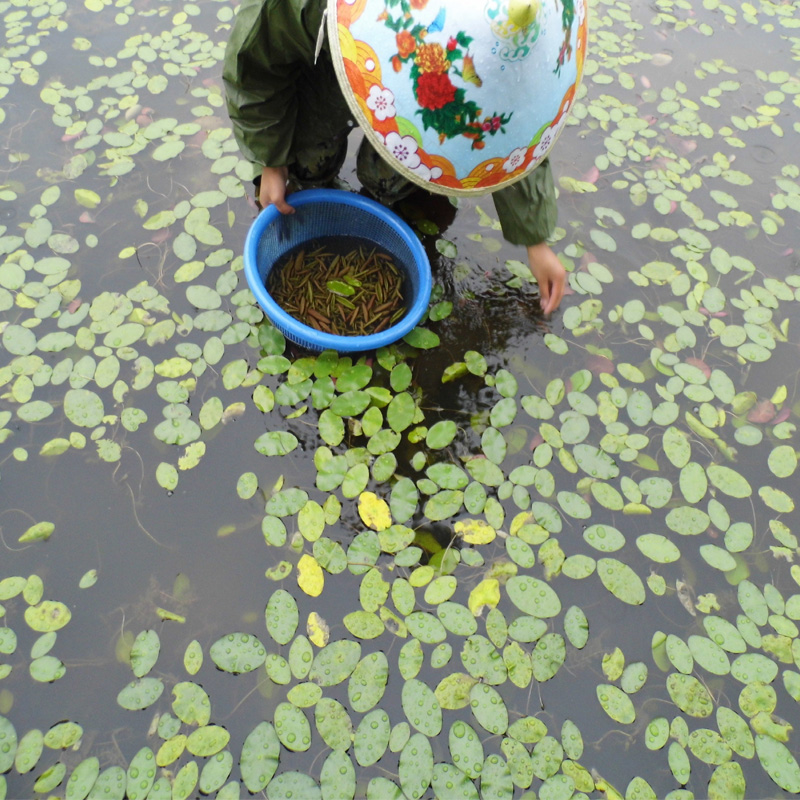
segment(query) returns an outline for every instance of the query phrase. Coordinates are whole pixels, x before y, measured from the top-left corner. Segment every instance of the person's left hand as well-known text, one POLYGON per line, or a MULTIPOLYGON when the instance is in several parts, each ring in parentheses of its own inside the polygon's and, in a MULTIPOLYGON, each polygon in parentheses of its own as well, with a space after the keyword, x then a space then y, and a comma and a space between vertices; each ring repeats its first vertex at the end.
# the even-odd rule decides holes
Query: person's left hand
POLYGON ((549 314, 557 309, 563 297, 566 281, 566 271, 551 248, 543 242, 536 245, 527 246, 528 255, 531 271, 539 286, 540 298, 540 303, 544 314, 549 314))

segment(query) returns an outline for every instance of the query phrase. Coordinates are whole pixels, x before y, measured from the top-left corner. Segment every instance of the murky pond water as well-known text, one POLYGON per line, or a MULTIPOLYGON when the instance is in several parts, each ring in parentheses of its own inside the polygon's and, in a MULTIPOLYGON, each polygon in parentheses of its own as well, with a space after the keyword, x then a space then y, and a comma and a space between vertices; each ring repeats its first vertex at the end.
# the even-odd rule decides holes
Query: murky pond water
MULTIPOLYGON (((5 35, 0 64, 3 177, 0 187, 0 534, 0 797, 95 797, 512 798, 786 797, 799 792, 800 610, 796 500, 800 170, 797 160, 800 18, 793 3, 594 3, 583 93, 553 157, 561 217, 554 247, 570 271, 570 293, 551 319, 542 319, 522 251, 503 242, 490 197, 458 203, 421 194, 397 209, 419 233, 431 257, 436 287, 427 321, 401 344, 360 358, 310 354, 286 344, 256 307, 244 281, 240 252, 253 217, 249 166, 239 159, 221 100, 220 60, 236 6, 230 3, 0 2, 5 35)), ((342 177, 357 188, 351 158, 342 177)))

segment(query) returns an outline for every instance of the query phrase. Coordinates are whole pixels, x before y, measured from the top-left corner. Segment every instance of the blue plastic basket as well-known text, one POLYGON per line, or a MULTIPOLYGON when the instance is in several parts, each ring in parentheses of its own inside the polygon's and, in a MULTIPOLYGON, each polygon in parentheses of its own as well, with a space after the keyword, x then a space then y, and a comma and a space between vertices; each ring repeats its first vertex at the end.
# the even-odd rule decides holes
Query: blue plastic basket
POLYGON ((325 189, 314 189, 293 193, 287 200, 296 210, 294 214, 284 216, 272 205, 263 210, 253 222, 246 238, 244 252, 244 270, 248 284, 257 301, 272 322, 289 340, 310 350, 319 351, 329 349, 344 352, 372 350, 395 342, 413 329, 427 310, 431 292, 431 273, 428 258, 418 238, 404 221, 381 204, 348 191, 325 189), (271 297, 266 287, 268 277, 274 265, 289 251, 302 244, 330 236, 343 237, 351 236, 370 240, 386 251, 404 273, 408 303, 407 313, 392 326, 378 333, 362 336, 345 336, 324 333, 304 324, 283 310, 271 297))

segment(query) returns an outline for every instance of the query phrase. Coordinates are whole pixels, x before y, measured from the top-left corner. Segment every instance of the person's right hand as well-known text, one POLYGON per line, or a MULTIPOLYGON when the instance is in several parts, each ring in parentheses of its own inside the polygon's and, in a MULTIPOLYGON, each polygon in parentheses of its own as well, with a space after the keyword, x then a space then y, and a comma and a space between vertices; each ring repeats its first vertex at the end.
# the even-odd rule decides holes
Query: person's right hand
POLYGON ((259 198, 262 209, 266 207, 273 203, 281 214, 293 214, 295 209, 286 202, 286 190, 288 179, 288 167, 266 167, 262 171, 259 198))

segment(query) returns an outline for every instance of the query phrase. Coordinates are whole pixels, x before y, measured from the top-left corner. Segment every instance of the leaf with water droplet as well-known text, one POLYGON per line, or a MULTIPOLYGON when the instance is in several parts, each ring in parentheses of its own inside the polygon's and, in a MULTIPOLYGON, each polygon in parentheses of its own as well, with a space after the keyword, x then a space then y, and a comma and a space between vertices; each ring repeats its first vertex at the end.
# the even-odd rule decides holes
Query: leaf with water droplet
POLYGON ((603 524, 595 524, 585 529, 583 533, 583 537, 586 542, 596 549, 602 552, 615 552, 625 546, 625 537, 618 529, 612 526, 603 524))
POLYGON ((353 737, 352 722, 346 710, 342 704, 330 698, 322 697, 315 709, 315 722, 317 729, 326 745, 335 751, 346 751, 351 745, 353 737))
POLYGON ((714 705, 711 697, 704 685, 694 676, 680 673, 671 673, 667 680, 667 689, 674 703, 685 713, 691 716, 702 718, 710 716, 713 712, 714 705))
POLYGON ((29 627, 35 631, 42 633, 59 630, 69 623, 72 615, 70 609, 64 604, 57 601, 44 601, 36 605, 32 605, 26 608, 24 614, 25 620, 29 627))
POLYGON ((764 734, 757 734, 755 738, 755 749, 761 764, 772 780, 783 790, 792 793, 800 792, 800 767, 790 750, 783 744, 764 734))
POLYGON ((482 727, 492 735, 501 735, 508 729, 508 710, 500 694, 491 686, 479 683, 470 689, 470 707, 475 718, 482 727))
POLYGON ((209 724, 211 713, 211 706, 209 696, 202 687, 195 683, 182 680, 173 687, 173 696, 172 709, 176 716, 185 724, 203 726, 209 724))
POLYGON ((303 554, 297 564, 297 582, 299 587, 309 596, 316 597, 320 595, 324 587, 324 575, 321 567, 315 558, 308 554, 303 554))
POLYGON ((299 620, 299 613, 296 601, 286 590, 278 589, 271 596, 266 606, 265 615, 266 626, 273 639, 279 644, 284 645, 289 643, 295 634, 299 620))
POLYGON ((219 669, 236 674, 249 672, 255 670, 263 664, 266 658, 266 650, 258 638, 250 634, 244 633, 231 633, 219 639, 210 646, 209 655, 219 669))
POLYGON ((646 595, 644 586, 641 580, 631 567, 616 559, 603 558, 597 561, 597 571, 603 585, 616 597, 623 602, 632 605, 638 605, 643 603, 646 595))
POLYGON ((242 780, 249 791, 254 794, 264 790, 277 770, 281 745, 274 728, 269 722, 264 721, 258 724, 247 736, 242 747, 240 761, 242 780))
POLYGON ((186 749, 192 754, 199 757, 206 758, 217 754, 227 745, 230 738, 229 732, 223 727, 216 725, 210 725, 206 724, 190 733, 187 738, 186 745, 186 749))
POLYGON ((441 709, 434 693, 426 684, 413 678, 406 681, 402 688, 401 697, 402 706, 406 717, 413 727, 427 736, 436 736, 440 733, 442 726, 442 716, 441 709))
POLYGON ((724 493, 732 497, 739 498, 745 498, 751 496, 752 492, 752 488, 746 479, 740 474, 734 470, 723 465, 713 464, 706 469, 710 481, 715 487, 724 493))
POLYGON ((561 603, 556 593, 549 585, 542 581, 528 576, 516 576, 509 579, 506 584, 506 590, 510 599, 515 606, 525 613, 535 617, 544 618, 555 617, 561 610, 561 603))
POLYGON ((377 708, 365 715, 356 729, 354 743, 354 752, 357 763, 362 767, 366 767, 378 762, 385 752, 390 740, 391 727, 388 715, 383 709, 377 708))
POLYGON ((630 724, 635 721, 636 713, 632 702, 626 693, 617 687, 609 684, 599 684, 596 688, 597 697, 604 711, 614 720, 622 724, 630 724))
POLYGON ((531 656, 534 677, 538 682, 543 682, 555 676, 563 664, 566 658, 566 648, 564 638, 558 633, 548 633, 539 639, 531 656))
POLYGON ((132 647, 130 656, 132 669, 135 676, 140 678, 147 674, 156 663, 160 650, 160 640, 157 633, 153 630, 146 630, 140 632, 136 637, 132 647))
POLYGON ((118 694, 117 701, 120 706, 128 710, 141 710, 148 707, 158 700, 164 689, 163 683, 160 679, 145 677, 128 683, 118 694))
POLYGON ((358 509, 361 519, 367 527, 377 531, 382 531, 388 528, 392 523, 389 505, 381 498, 372 492, 364 492, 360 494, 358 501, 358 509))

